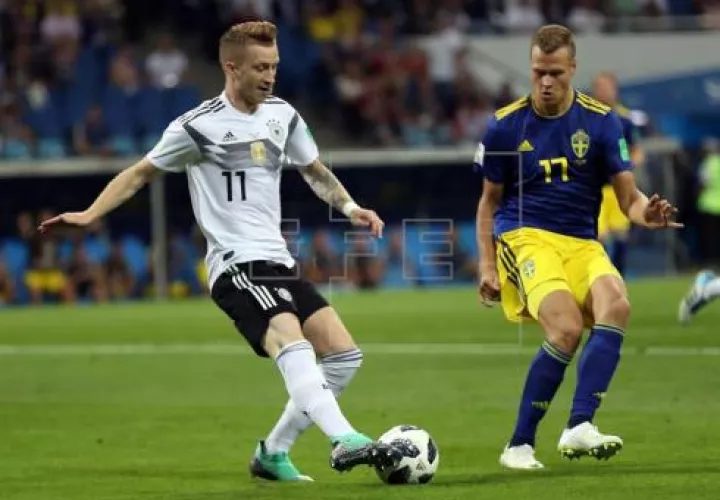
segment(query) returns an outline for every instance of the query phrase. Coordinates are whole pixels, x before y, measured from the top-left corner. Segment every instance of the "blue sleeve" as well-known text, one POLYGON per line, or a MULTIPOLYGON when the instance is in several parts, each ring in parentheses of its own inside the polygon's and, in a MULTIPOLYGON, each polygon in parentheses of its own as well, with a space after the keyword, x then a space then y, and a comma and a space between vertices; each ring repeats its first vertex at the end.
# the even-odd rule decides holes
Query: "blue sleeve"
POLYGON ((628 142, 625 136, 623 125, 619 117, 615 113, 611 113, 606 116, 601 128, 601 136, 604 158, 608 176, 611 177, 619 173, 632 170, 632 165, 630 155, 628 142))
POLYGON ((508 150, 504 147, 503 135, 502 131, 498 125, 494 116, 490 121, 483 137, 478 146, 473 162, 473 167, 475 171, 481 174, 484 178, 493 183, 500 184, 504 184, 506 173, 507 155, 502 155, 508 150))

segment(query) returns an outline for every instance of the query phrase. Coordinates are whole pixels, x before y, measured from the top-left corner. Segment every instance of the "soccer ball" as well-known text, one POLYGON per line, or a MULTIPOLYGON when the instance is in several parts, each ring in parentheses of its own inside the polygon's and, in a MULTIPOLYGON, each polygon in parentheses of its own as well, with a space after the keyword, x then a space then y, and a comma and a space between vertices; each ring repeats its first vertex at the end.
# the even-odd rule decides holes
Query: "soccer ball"
POLYGON ((395 468, 375 469, 381 480, 387 484, 425 484, 432 480, 437 470, 439 462, 439 453, 437 445, 428 432, 418 427, 410 425, 400 425, 389 430, 379 438, 379 442, 390 444, 399 441, 406 441, 415 446, 420 451, 416 457, 404 457, 395 468))

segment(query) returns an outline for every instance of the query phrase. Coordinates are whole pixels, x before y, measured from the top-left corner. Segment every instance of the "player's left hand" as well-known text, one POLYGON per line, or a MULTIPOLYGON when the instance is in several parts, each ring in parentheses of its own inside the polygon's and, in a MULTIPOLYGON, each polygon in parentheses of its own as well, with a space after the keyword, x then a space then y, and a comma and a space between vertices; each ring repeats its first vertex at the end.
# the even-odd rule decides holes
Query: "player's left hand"
POLYGON ((375 211, 359 207, 354 209, 349 218, 352 224, 356 226, 369 227, 372 235, 377 238, 382 238, 382 234, 385 223, 380 218, 375 211))
POLYGON ((662 198, 658 194, 654 194, 649 198, 647 207, 645 209, 644 216, 645 222, 647 227, 652 229, 667 228, 683 228, 684 224, 671 220, 678 211, 676 207, 669 203, 666 199, 662 198))

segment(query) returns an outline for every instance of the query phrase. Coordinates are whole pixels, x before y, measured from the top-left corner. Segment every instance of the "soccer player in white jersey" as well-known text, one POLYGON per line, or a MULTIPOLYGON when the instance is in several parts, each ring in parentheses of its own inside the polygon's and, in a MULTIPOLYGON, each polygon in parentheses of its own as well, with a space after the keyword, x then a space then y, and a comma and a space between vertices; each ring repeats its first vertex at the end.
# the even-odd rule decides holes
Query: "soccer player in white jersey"
POLYGON ((289 103, 271 96, 279 61, 275 26, 267 22, 246 22, 230 28, 220 39, 219 58, 225 77, 224 93, 171 122, 157 146, 144 158, 115 177, 89 208, 81 212, 65 213, 41 223, 41 233, 58 224, 87 226, 122 204, 160 172, 187 172, 194 215, 208 243, 206 260, 209 271, 209 286, 213 300, 230 318, 258 355, 273 358, 283 376, 290 398, 281 417, 264 441, 259 442, 250 466, 251 474, 264 479, 286 481, 307 481, 287 456, 297 437, 314 422, 331 439, 331 466, 340 472, 361 464, 388 467, 415 450, 378 443, 355 430, 341 412, 336 399, 360 367, 363 356, 337 314, 309 282, 299 278, 295 264, 281 235, 280 174, 283 164, 296 165, 317 196, 345 214, 354 225, 368 227, 374 236, 380 237, 384 224, 374 211, 359 207, 331 171, 318 159, 318 150, 302 118, 289 103))

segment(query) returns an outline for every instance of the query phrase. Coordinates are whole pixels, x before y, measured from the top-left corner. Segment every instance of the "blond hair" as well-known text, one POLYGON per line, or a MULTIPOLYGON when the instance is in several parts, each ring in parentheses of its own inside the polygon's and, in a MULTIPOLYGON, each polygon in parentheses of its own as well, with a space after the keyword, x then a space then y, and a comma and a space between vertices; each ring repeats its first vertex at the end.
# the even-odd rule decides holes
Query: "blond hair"
POLYGON ((574 36, 571 30, 564 26, 555 24, 550 24, 541 27, 535 33, 532 38, 531 47, 537 46, 544 54, 550 54, 564 47, 569 48, 571 58, 575 58, 576 52, 576 48, 574 36))
POLYGON ((254 21, 237 24, 228 29, 222 36, 219 43, 219 59, 221 64, 230 59, 235 59, 240 51, 250 44, 256 44, 269 46, 276 43, 277 28, 273 23, 265 21, 254 21))

